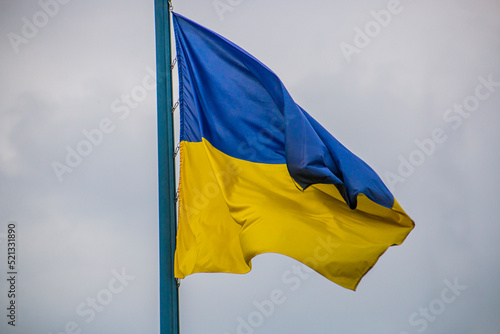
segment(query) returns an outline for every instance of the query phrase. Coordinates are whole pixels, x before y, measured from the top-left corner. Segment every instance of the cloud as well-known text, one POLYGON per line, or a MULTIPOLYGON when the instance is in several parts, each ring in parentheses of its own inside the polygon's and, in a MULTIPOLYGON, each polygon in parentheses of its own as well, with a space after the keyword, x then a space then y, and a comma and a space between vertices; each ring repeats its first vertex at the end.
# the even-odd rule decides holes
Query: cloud
MULTIPOLYGON (((439 296, 444 280, 457 278, 470 288, 435 321, 429 323, 428 333, 471 332, 486 333, 498 331, 498 294, 492 288, 498 275, 497 211, 498 157, 498 110, 500 95, 497 91, 454 131, 443 119, 444 111, 473 93, 479 76, 492 75, 500 81, 498 2, 485 0, 472 3, 463 1, 426 2, 401 0, 404 9, 348 64, 338 44, 352 41, 355 28, 373 19, 369 11, 387 9, 388 1, 348 3, 317 1, 305 2, 244 1, 220 21, 211 1, 174 2, 175 10, 224 35, 249 51, 278 74, 296 101, 380 174, 398 169, 398 155, 407 156, 416 148, 414 140, 428 138, 436 126, 445 129, 448 138, 406 181, 398 186, 394 195, 418 225, 402 246, 391 248, 365 278, 356 293, 347 292, 313 273, 293 292, 281 277, 296 261, 271 253, 254 258, 252 272, 246 275, 208 274, 193 275, 182 281, 180 298, 182 333, 236 333, 239 317, 247 317, 275 288, 287 292, 286 299, 258 329, 259 333, 347 332, 352 333, 417 333, 407 318, 439 296)), ((20 288, 19 330, 30 333, 62 331, 68 322, 75 321, 88 333, 158 332, 158 234, 156 104, 153 91, 123 121, 110 105, 142 82, 148 65, 154 69, 155 53, 153 2, 122 1, 72 1, 15 55, 6 34, 22 29, 22 16, 31 17, 39 8, 38 2, 0 3, 0 72, 0 237, 8 220, 19 223, 20 288), (50 163, 65 160, 67 146, 74 148, 86 137, 81 131, 97 128, 104 117, 110 119, 116 127, 60 184, 50 163), (113 271, 124 268, 137 278, 88 325, 75 308, 107 287, 113 271)), ((0 332, 12 333, 4 322, 0 322, 0 332)), ((0 247, 0 257, 5 258, 5 249, 0 247)))

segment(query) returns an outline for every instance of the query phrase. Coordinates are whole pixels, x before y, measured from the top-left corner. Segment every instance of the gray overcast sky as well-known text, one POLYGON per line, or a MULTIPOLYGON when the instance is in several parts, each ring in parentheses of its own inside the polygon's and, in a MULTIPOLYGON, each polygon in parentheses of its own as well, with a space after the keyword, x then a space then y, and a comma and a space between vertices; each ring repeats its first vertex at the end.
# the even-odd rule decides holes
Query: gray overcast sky
MULTIPOLYGON (((402 246, 390 248, 363 280, 354 294, 317 275, 291 272, 297 262, 281 255, 267 254, 254 258, 252 272, 246 275, 198 274, 184 279, 180 289, 181 333, 238 333, 459 334, 500 332, 500 293, 497 286, 500 275, 499 177, 500 71, 500 3, 495 0, 336 1, 175 0, 173 10, 225 36, 261 60, 280 77, 295 100, 339 140, 373 167, 390 187, 400 204, 415 221, 417 226, 402 246), (281 297, 268 305, 277 292, 281 297)), ((0 333, 12 333, 158 333, 158 292, 156 94, 150 72, 155 72, 154 1, 41 0, 43 1, 0 1, 0 333), (16 222, 18 242, 16 328, 8 325, 7 245, 5 239, 9 222, 16 222)))

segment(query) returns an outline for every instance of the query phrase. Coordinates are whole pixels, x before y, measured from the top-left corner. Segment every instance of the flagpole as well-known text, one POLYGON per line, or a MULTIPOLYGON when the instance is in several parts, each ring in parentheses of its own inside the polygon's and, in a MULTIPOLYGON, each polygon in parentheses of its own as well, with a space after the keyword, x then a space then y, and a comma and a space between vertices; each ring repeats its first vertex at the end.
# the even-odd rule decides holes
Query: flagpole
POLYGON ((176 195, 175 184, 174 135, 172 108, 171 48, 170 31, 170 0, 155 0, 156 59, 157 65, 157 115, 158 129, 159 211, 159 282, 160 334, 179 334, 178 286, 174 274, 174 260, 176 229, 176 206, 175 199, 176 195))

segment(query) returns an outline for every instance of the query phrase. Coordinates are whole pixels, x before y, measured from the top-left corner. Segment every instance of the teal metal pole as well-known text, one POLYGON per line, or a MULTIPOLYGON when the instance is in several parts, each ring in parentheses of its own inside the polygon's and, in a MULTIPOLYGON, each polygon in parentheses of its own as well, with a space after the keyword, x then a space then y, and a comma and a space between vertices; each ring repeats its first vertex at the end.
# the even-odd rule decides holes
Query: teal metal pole
POLYGON ((174 259, 176 232, 176 206, 175 199, 176 195, 174 145, 174 133, 172 109, 171 51, 170 30, 170 3, 166 0, 155 0, 155 8, 157 79, 157 107, 158 141, 159 199, 159 254, 160 334, 179 334, 178 286, 174 274, 174 259))

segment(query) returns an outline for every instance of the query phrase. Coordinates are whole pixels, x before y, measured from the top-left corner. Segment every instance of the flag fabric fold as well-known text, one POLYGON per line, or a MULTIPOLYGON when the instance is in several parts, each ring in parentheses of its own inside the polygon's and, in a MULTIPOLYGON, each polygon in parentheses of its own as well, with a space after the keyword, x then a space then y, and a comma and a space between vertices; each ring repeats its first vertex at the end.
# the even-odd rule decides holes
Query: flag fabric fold
POLYGON ((270 252, 289 256, 307 265, 335 283, 354 290, 361 279, 389 246, 401 244, 414 226, 413 222, 403 210, 374 171, 340 143, 294 101, 276 75, 251 55, 223 37, 175 13, 173 18, 179 74, 181 161, 180 172, 178 229, 175 262, 175 274, 179 279, 194 273, 209 272, 245 273, 251 269, 251 259, 257 255, 270 252))

